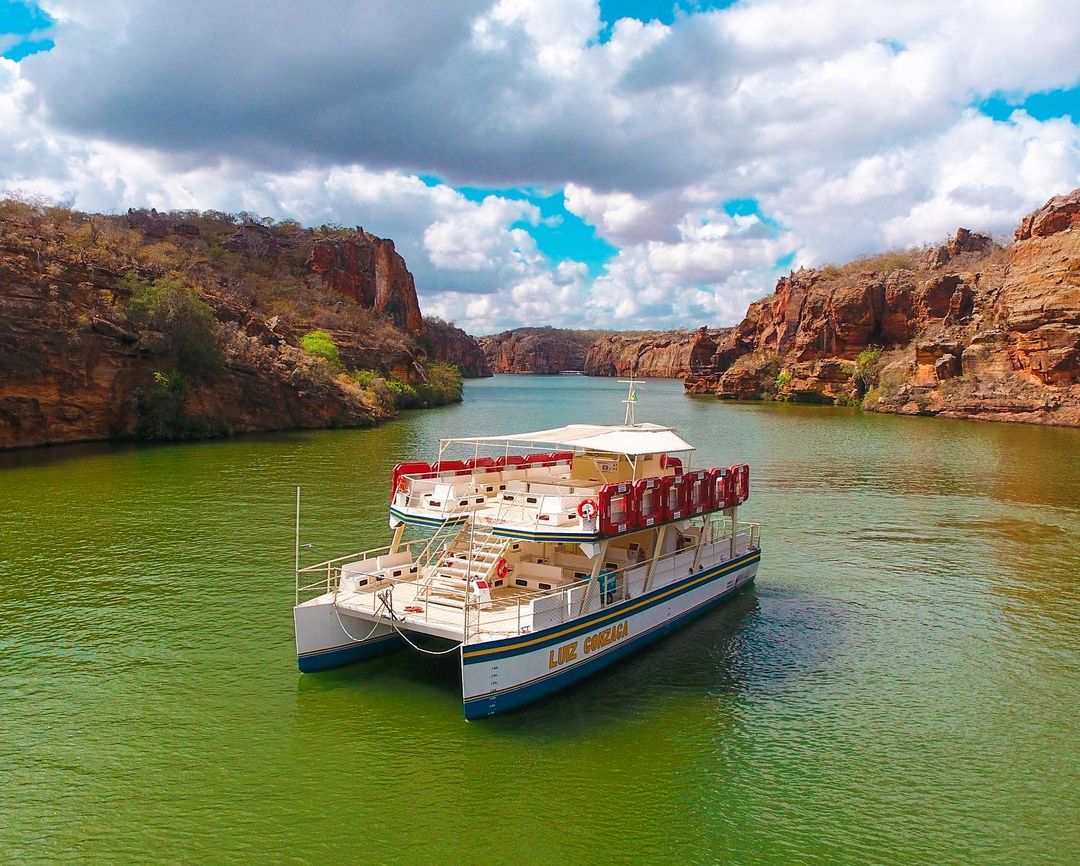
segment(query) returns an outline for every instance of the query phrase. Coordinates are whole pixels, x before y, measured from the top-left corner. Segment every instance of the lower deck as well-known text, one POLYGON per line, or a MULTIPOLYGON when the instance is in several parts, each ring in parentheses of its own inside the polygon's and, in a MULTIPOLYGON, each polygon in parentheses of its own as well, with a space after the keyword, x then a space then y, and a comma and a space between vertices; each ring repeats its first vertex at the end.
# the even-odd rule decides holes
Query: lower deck
POLYGON ((468 645, 531 634, 596 613, 692 576, 712 571, 759 548, 757 525, 713 518, 698 523, 649 530, 603 543, 596 557, 585 556, 576 544, 503 540, 497 548, 491 538, 467 526, 440 545, 421 539, 350 561, 348 557, 327 568, 325 581, 307 588, 324 590, 306 605, 333 603, 340 617, 389 626, 402 632, 435 636, 468 645))

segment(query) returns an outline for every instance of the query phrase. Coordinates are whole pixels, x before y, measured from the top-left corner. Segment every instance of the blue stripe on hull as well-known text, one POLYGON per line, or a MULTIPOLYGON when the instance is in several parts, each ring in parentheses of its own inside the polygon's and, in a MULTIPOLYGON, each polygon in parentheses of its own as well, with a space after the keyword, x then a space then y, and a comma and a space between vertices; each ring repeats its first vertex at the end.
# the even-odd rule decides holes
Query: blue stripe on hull
POLYGON ((322 671, 342 666, 388 653, 404 647, 404 642, 396 633, 385 637, 352 645, 348 645, 299 656, 297 660, 300 672, 307 673, 322 671))
POLYGON ((668 634, 673 630, 695 618, 699 617, 753 583, 752 579, 656 627, 601 655, 594 656, 564 672, 519 689, 480 697, 464 703, 464 714, 466 719, 479 719, 508 712, 534 702, 559 691, 603 669, 627 655, 645 647, 668 634))
POLYGON ((567 639, 587 633, 603 624, 614 622, 632 612, 639 612, 712 582, 760 561, 760 551, 753 551, 738 558, 650 591, 644 595, 623 601, 595 613, 592 617, 555 625, 529 635, 496 640, 480 645, 471 646, 463 654, 463 664, 477 664, 517 655, 526 647, 537 649, 553 645, 567 639))

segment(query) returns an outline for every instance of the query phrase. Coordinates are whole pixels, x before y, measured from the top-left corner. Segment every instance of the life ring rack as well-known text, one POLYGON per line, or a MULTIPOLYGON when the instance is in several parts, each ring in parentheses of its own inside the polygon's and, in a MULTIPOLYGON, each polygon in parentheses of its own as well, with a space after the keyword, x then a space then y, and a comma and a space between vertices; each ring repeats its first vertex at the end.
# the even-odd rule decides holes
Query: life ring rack
POLYGON ((576 510, 579 517, 584 520, 590 520, 596 517, 599 509, 596 501, 590 498, 586 498, 579 503, 576 510))

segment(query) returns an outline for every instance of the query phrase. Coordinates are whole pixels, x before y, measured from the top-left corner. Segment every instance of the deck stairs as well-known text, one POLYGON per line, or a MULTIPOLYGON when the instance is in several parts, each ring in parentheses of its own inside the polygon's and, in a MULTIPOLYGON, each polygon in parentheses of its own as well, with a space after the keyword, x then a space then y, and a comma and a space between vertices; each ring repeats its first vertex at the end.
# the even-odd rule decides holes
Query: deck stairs
POLYGON ((425 562, 420 562, 421 588, 415 601, 463 609, 474 593, 475 582, 479 580, 493 581, 497 564, 513 540, 493 534, 493 526, 470 521, 459 527, 455 527, 456 533, 448 533, 444 539, 425 549, 425 553, 432 551, 425 562))

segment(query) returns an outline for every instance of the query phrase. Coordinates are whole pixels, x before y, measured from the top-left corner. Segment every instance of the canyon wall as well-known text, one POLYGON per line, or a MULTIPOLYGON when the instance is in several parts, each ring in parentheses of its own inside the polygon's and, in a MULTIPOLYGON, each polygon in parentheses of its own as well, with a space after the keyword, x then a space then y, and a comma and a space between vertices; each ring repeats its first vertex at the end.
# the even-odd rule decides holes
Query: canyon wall
POLYGON ((583 370, 587 349, 599 334, 595 332, 548 328, 520 328, 489 336, 479 337, 478 342, 485 354, 490 368, 494 373, 541 374, 556 374, 565 370, 583 370))
POLYGON ((583 367, 587 374, 598 376, 626 376, 632 372, 638 376, 653 378, 680 378, 688 374, 693 368, 709 361, 715 353, 717 342, 726 332, 701 327, 695 330, 678 330, 666 332, 634 333, 614 333, 600 337, 588 347, 583 367))
POLYGON ((395 378, 416 391, 411 400, 442 400, 428 385, 430 355, 483 372, 483 353, 472 339, 451 325, 439 331, 438 339, 426 338, 412 276, 391 242, 359 230, 305 229, 297 224, 245 221, 220 213, 132 211, 125 217, 100 216, 8 200, 0 202, 0 448, 116 438, 186 438, 264 430, 370 424, 394 414, 396 396, 375 377, 395 378), (330 361, 301 347, 304 333, 326 331, 338 358, 330 361))
POLYGON ((743 321, 717 345, 712 357, 696 365, 684 382, 687 392, 739 399, 770 398, 831 402, 855 402, 876 411, 1066 424, 1080 424, 1080 210, 1080 192, 1054 198, 1022 222, 1010 247, 1001 247, 984 236, 962 229, 947 244, 927 250, 885 254, 838 267, 800 270, 779 281, 773 294, 751 305, 743 321))
POLYGON ((413 277, 402 258, 396 251, 392 240, 379 238, 358 227, 354 237, 319 239, 313 243, 309 259, 310 271, 319 275, 326 285, 364 306, 386 314, 402 328, 412 334, 419 335, 424 328, 413 277))
POLYGON ((627 376, 633 371, 637 376, 659 378, 679 378, 712 357, 718 340, 727 332, 702 328, 694 330, 639 332, 590 331, 548 328, 521 328, 478 339, 494 372, 552 374, 567 370, 577 370, 593 376, 627 376))
POLYGON ((465 378, 483 378, 492 376, 492 371, 485 353, 477 341, 460 328, 436 318, 424 319, 424 329, 423 336, 429 341, 435 357, 457 366, 465 378))

